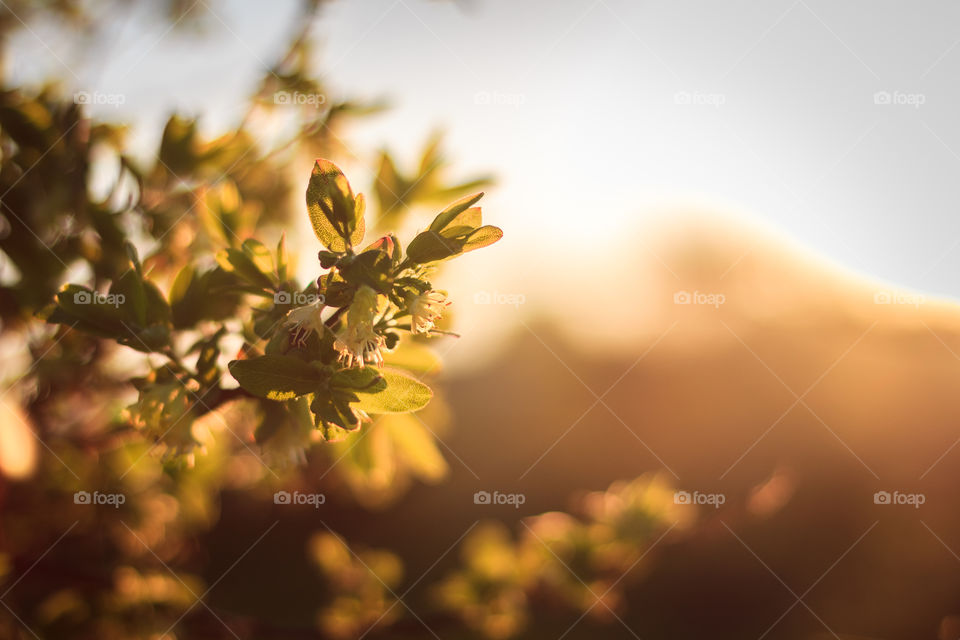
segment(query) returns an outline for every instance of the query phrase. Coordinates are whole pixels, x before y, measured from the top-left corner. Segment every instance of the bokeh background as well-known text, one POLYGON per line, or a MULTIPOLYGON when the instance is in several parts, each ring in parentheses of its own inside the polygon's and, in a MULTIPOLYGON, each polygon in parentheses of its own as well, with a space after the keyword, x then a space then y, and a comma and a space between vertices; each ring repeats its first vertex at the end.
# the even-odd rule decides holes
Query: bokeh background
MULTIPOLYGON (((651 472, 679 490, 725 496, 678 540, 666 542, 658 559, 628 591, 616 620, 559 615, 527 629, 525 637, 906 638, 960 638, 960 519, 957 515, 960 361, 960 218, 957 207, 960 6, 949 2, 826 2, 810 0, 708 2, 367 0, 326 4, 316 27, 318 65, 331 100, 348 96, 383 102, 390 107, 342 133, 342 163, 356 185, 374 181, 372 161, 384 146, 412 164, 430 133, 443 129, 445 155, 464 178, 490 172, 497 179, 484 201, 486 218, 506 230, 502 243, 451 266, 444 274, 460 339, 440 343, 451 426, 440 439, 451 472, 441 485, 415 484, 385 512, 332 504, 322 516, 347 538, 398 552, 412 577, 451 566, 445 551, 479 520, 494 517, 515 530, 529 516, 569 508, 578 495, 651 472), (521 507, 473 504, 476 490, 523 494, 521 507), (920 507, 877 502, 877 491, 924 496, 920 507)), ((6 63, 8 82, 27 85, 58 76, 67 90, 124 95, 123 105, 91 105, 91 114, 130 123, 132 149, 152 150, 171 111, 202 115, 199 128, 211 137, 236 124, 247 96, 285 45, 299 2, 199 2, 187 5, 182 29, 141 4, 115 13, 97 41, 74 36, 57 21, 39 19, 14 34, 6 63)), ((252 614, 286 602, 292 620, 310 572, 278 549, 301 547, 315 514, 283 519, 272 541, 258 547, 214 595, 216 607, 252 614), (243 587, 280 572, 265 595, 243 587)), ((247 543, 275 519, 226 493, 219 522, 207 538, 212 577, 228 567, 247 543)), ((291 240, 308 257, 316 245, 304 216, 291 240)), ((426 633, 412 621, 406 633, 426 633)))

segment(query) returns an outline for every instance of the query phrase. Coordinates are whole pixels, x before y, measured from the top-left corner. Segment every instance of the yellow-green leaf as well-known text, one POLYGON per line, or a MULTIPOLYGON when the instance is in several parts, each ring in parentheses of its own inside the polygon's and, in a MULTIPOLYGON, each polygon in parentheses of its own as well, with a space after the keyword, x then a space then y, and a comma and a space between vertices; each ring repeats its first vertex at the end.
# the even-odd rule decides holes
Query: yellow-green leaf
POLYGON ((233 248, 228 248, 217 253, 215 257, 218 263, 224 270, 235 274, 254 286, 266 289, 273 289, 274 285, 270 276, 264 273, 247 253, 233 248))
MULTIPOLYGON (((451 204, 438 214, 430 226, 429 230, 439 233, 448 227, 454 219, 458 217, 463 212, 470 208, 483 197, 484 193, 481 192, 465 197, 451 204)), ((478 207, 475 215, 479 218, 480 212, 478 207)), ((477 223, 479 226, 479 220, 478 218, 477 223)))
POLYGON ((385 381, 385 386, 375 385, 376 392, 354 390, 360 400, 356 407, 366 412, 374 414, 395 413, 406 413, 419 410, 428 404, 433 395, 430 388, 407 374, 395 369, 381 369, 380 374, 385 381))
POLYGON ((362 198, 357 199, 354 195, 349 183, 343 173, 334 163, 321 158, 316 160, 306 192, 306 202, 311 223, 317 237, 330 251, 344 251, 348 245, 352 246, 361 243, 364 233, 364 203, 362 198))
POLYGON ((278 355, 267 355, 251 359, 231 361, 228 366, 230 372, 243 389, 257 396, 278 401, 287 400, 314 392, 324 376, 321 372, 306 362, 294 357, 278 355))

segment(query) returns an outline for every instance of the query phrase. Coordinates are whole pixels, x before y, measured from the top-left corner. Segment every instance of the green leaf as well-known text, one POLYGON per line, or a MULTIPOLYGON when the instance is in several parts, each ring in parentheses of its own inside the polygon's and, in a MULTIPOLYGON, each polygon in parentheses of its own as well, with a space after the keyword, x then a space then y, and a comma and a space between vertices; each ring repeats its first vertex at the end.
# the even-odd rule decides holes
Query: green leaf
POLYGON ((398 370, 388 369, 381 369, 380 373, 386 386, 374 385, 375 392, 356 390, 357 395, 360 399, 357 408, 371 414, 396 413, 406 413, 416 411, 427 405, 434 394, 429 387, 410 376, 398 370))
POLYGON ((162 351, 169 346, 170 340, 170 332, 167 326, 160 324, 156 324, 139 330, 133 327, 124 334, 116 338, 118 343, 145 353, 156 352, 162 351))
MULTIPOLYGON (((366 203, 366 199, 363 193, 358 193, 355 198, 355 207, 354 214, 355 218, 361 226, 363 226, 366 203)), ((357 244, 362 240, 364 235, 363 230, 361 232, 356 238, 353 244, 357 244)))
POLYGON ((285 238, 285 232, 281 234, 276 251, 276 264, 278 277, 281 283, 287 279, 287 275, 289 260, 286 247, 285 238))
POLYGON ((379 370, 374 367, 355 367, 351 368, 342 369, 332 374, 330 381, 331 386, 356 391, 364 390, 370 392, 378 391, 386 388, 386 382, 379 370))
POLYGON ((500 229, 490 225, 482 226, 482 216, 480 208, 470 206, 482 197, 483 192, 462 199, 451 205, 437 216, 429 228, 415 237, 407 247, 407 256, 414 263, 424 264, 445 260, 475 249, 490 245, 500 239, 503 235, 500 229))
POLYGON ((216 255, 216 259, 219 265, 226 271, 234 273, 256 287, 267 289, 273 289, 274 285, 271 278, 261 270, 250 256, 243 251, 231 248, 220 251, 216 255))
POLYGON ((171 309, 167 301, 160 290, 153 282, 145 280, 143 284, 145 298, 146 318, 146 325, 159 324, 169 324, 171 320, 171 309))
MULTIPOLYGON (((461 213, 466 211, 482 198, 484 193, 480 192, 461 199, 450 205, 438 214, 430 226, 428 230, 439 233, 448 227, 461 213)), ((480 224, 480 209, 476 208, 476 213, 477 219, 474 228, 480 224)))
POLYGON ((310 408, 315 415, 317 426, 325 440, 330 441, 341 436, 341 430, 354 431, 360 427, 361 420, 351 406, 357 400, 357 396, 351 392, 333 390, 330 394, 318 393, 314 395, 310 408))
POLYGON ((374 188, 376 197, 379 205, 381 221, 388 225, 392 225, 403 208, 401 194, 406 194, 409 188, 405 181, 401 178, 389 153, 382 151, 380 157, 379 168, 374 188))
POLYGON ((158 157, 160 165, 176 175, 188 173, 195 167, 197 159, 197 137, 196 132, 197 124, 196 120, 183 119, 176 115, 172 115, 167 122, 162 135, 158 157))
POLYGON ((429 230, 419 234, 412 239, 407 248, 407 257, 415 263, 422 264, 448 259, 461 253, 462 247, 462 241, 455 239, 446 238, 435 232, 429 230))
POLYGON ((192 326, 203 316, 204 302, 209 301, 208 290, 210 279, 209 273, 198 273, 191 264, 187 264, 178 273, 171 287, 168 297, 171 310, 171 317, 174 327, 180 329, 192 326))
POLYGON ((186 266, 179 272, 170 290, 169 297, 171 309, 171 318, 175 328, 180 329, 191 327, 202 320, 222 320, 233 316, 236 312, 242 293, 236 276, 219 268, 201 272, 196 270, 191 266, 186 266))
POLYGON ((235 244, 237 229, 235 229, 241 206, 239 193, 234 181, 227 179, 222 179, 218 184, 207 189, 201 200, 201 205, 197 209, 199 219, 206 233, 210 238, 215 246, 230 246, 235 244))
POLYGON ((73 325, 80 329, 99 336, 112 338, 125 331, 122 322, 122 314, 116 305, 107 303, 105 299, 88 288, 77 285, 67 284, 57 294, 57 308, 46 318, 48 322, 73 325))
POLYGON ((327 375, 305 361, 291 356, 275 355, 266 355, 252 359, 231 361, 228 366, 230 372, 242 388, 258 396, 277 401, 287 400, 314 392, 327 375))
POLYGON ((135 270, 129 269, 111 284, 109 293, 117 298, 119 306, 126 321, 141 326, 146 326, 147 302, 143 280, 135 270))
POLYGON ((451 219, 445 228, 439 233, 446 237, 456 237, 471 233, 480 227, 482 223, 481 209, 478 207, 470 207, 451 219))
POLYGON ((496 242, 502 238, 503 232, 500 228, 490 225, 478 228, 468 236, 462 248, 462 252, 467 252, 488 246, 496 242))
POLYGON ((171 306, 175 307, 181 303, 185 299, 194 279, 195 271, 191 263, 187 263, 177 274, 171 287, 168 298, 171 306))
POLYGON ((273 273, 274 269, 273 254, 267 247, 260 242, 252 238, 245 239, 241 246, 242 251, 248 255, 261 273, 268 274, 273 273))
POLYGON ((420 178, 431 173, 444 164, 441 151, 441 147, 443 140, 443 131, 437 130, 430 134, 422 153, 419 168, 420 178))
POLYGON ((313 169, 306 193, 306 200, 309 216, 315 233, 320 241, 331 251, 345 251, 348 246, 353 246, 361 242, 364 234, 364 217, 365 202, 362 196, 355 197, 348 181, 340 169, 330 161, 318 158, 313 169))

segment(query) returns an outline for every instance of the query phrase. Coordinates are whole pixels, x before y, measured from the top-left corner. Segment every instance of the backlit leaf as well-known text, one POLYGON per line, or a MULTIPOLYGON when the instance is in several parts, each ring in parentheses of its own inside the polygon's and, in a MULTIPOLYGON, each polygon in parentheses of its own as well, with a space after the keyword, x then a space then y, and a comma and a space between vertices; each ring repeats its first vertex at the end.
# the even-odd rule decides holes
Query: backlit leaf
POLYGON ((364 199, 355 197, 348 181, 340 169, 330 161, 323 159, 316 159, 306 193, 306 201, 311 224, 319 240, 331 251, 344 251, 348 245, 352 246, 361 242, 364 234, 364 199))
POLYGON ((230 372, 243 389, 255 395, 277 401, 286 400, 313 392, 324 379, 325 374, 308 363, 292 356, 274 355, 267 355, 247 360, 233 360, 228 365, 230 372))
POLYGON ((356 407, 370 414, 397 413, 405 413, 419 410, 428 404, 434 394, 429 387, 410 376, 398 370, 390 369, 382 369, 379 374, 384 378, 385 386, 374 392, 356 391, 357 395, 361 400, 356 407))
MULTIPOLYGON (((448 206, 439 214, 436 217, 429 227, 430 230, 439 233, 449 226, 452 221, 460 214, 470 208, 483 197, 484 193, 480 192, 461 199, 448 206)), ((476 216, 479 216, 480 211, 478 207, 476 216)), ((479 219, 476 223, 479 224, 479 219)))

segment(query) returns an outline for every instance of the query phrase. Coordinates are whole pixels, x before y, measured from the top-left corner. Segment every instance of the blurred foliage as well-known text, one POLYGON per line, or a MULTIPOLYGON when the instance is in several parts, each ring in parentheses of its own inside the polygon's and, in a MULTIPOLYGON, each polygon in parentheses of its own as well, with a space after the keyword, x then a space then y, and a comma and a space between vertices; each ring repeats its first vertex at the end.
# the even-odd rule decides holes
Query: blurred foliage
POLYGON ((442 153, 442 135, 436 132, 428 141, 422 153, 419 164, 415 171, 406 176, 397 168, 394 159, 388 151, 381 151, 379 159, 375 190, 380 212, 379 221, 385 227, 389 228, 398 224, 403 218, 410 206, 415 203, 425 202, 431 204, 440 203, 447 199, 461 197, 492 183, 492 178, 487 176, 475 178, 466 182, 450 184, 445 179, 449 166, 442 153))
POLYGON ((394 606, 397 601, 393 593, 402 579, 402 564, 394 554, 381 550, 353 550, 341 539, 331 532, 323 532, 315 535, 309 542, 310 555, 330 592, 328 603, 317 614, 318 628, 331 637, 342 638, 358 637, 374 624, 390 624, 400 612, 394 606))
POLYGON ((676 527, 682 530, 690 522, 690 510, 675 504, 673 490, 658 478, 641 477, 630 482, 613 484, 607 491, 590 493, 581 502, 582 519, 560 512, 551 512, 525 520, 516 542, 503 524, 488 522, 475 528, 465 540, 462 549, 463 568, 450 575, 437 586, 436 595, 442 607, 453 612, 482 636, 493 639, 514 637, 521 634, 533 616, 532 610, 537 602, 549 601, 604 621, 610 621, 623 606, 622 591, 642 570, 654 543, 665 534, 676 527))

